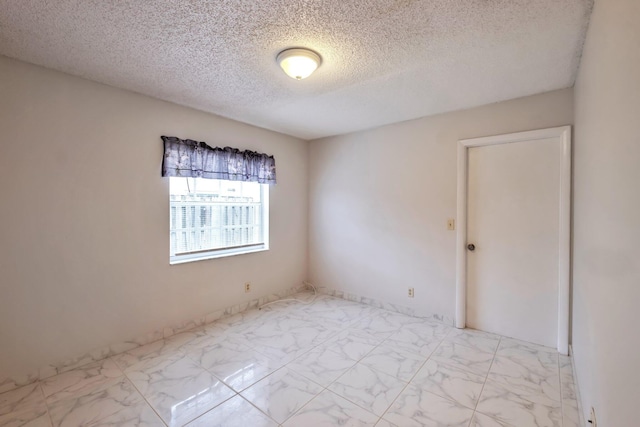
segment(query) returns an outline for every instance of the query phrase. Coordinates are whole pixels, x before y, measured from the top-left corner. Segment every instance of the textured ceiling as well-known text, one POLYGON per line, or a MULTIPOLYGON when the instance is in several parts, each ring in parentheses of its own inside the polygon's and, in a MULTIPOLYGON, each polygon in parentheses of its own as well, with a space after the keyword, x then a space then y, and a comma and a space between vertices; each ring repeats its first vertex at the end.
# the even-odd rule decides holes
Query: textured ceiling
POLYGON ((150 0, 0 0, 0 54, 195 108, 306 139, 350 132, 433 114, 460 109, 572 86, 577 70, 592 0, 150 0), (304 46, 319 52, 324 62, 310 78, 297 82, 281 72, 274 58, 284 48, 304 46))

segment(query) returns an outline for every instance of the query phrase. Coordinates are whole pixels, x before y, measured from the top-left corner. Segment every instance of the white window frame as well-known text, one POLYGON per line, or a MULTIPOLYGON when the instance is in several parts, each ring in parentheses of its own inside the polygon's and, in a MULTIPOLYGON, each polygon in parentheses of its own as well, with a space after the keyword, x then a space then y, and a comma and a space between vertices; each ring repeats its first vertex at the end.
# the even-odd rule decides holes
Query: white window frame
MULTIPOLYGON (((238 255, 261 252, 269 250, 269 184, 259 184, 261 192, 262 216, 262 223, 264 243, 254 244, 236 247, 231 247, 215 249, 175 255, 170 254, 170 265, 180 264, 204 260, 214 259, 238 255)), ((168 229, 171 230, 171 225, 168 229)))

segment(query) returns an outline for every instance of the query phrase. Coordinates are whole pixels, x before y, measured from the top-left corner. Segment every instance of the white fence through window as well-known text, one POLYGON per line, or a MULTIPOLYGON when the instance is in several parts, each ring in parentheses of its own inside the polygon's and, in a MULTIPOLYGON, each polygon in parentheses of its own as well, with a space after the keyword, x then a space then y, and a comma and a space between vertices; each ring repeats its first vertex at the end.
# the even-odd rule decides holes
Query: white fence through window
POLYGON ((170 204, 170 223, 171 255, 251 245, 263 243, 262 206, 260 202, 249 201, 245 198, 236 198, 240 200, 221 200, 211 195, 171 195, 170 204))

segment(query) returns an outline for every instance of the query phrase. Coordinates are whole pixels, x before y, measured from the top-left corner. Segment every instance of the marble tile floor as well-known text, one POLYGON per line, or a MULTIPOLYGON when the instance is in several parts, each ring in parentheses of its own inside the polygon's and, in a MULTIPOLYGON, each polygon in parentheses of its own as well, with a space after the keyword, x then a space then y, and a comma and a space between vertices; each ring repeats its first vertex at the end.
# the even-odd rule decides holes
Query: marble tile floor
MULTIPOLYGON (((578 409, 570 359, 544 347, 474 330, 458 330, 446 325, 320 294, 311 304, 280 303, 242 313, 0 395, 0 426, 56 427, 61 426, 169 426, 273 427, 358 426, 397 427, 427 426, 494 427, 579 427, 578 409)), ((297 296, 309 300, 309 293, 297 296)))

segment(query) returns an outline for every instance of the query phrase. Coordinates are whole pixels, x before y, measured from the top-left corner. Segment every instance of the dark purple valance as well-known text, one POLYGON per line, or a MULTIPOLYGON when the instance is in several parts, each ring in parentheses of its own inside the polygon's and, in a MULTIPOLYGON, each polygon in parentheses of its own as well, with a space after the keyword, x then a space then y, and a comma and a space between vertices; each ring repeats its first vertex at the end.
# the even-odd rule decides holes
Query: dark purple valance
POLYGON ((247 181, 271 184, 276 184, 276 177, 275 160, 273 156, 248 150, 243 151, 229 147, 221 148, 217 147, 213 148, 205 143, 187 139, 183 140, 176 137, 161 136, 164 143, 164 156, 162 170, 162 176, 191 177, 237 181, 247 181))

